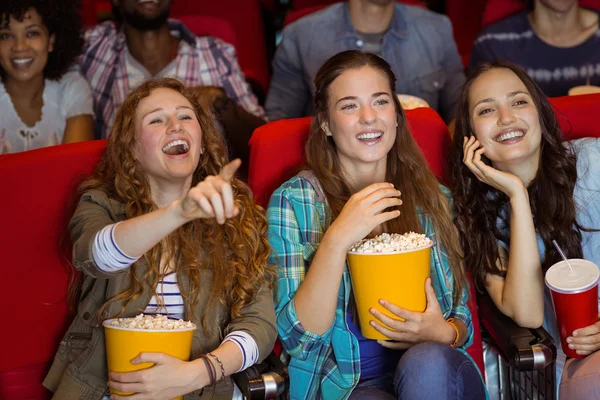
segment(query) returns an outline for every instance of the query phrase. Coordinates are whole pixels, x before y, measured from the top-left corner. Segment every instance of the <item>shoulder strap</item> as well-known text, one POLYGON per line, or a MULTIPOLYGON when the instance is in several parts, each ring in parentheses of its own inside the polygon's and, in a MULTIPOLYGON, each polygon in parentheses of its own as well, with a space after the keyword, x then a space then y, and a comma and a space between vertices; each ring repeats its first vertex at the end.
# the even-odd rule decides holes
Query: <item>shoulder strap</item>
POLYGON ((296 175, 307 180, 313 187, 316 192, 317 201, 318 200, 328 204, 326 195, 320 182, 312 170, 302 170, 296 175))

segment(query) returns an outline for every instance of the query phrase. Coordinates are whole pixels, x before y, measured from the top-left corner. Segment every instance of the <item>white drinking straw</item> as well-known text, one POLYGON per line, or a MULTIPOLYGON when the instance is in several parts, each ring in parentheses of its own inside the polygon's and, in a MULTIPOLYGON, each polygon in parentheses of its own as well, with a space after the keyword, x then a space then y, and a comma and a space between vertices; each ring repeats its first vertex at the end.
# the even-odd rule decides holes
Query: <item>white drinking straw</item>
POLYGON ((572 267, 564 253, 556 241, 557 240, 554 240, 552 241, 555 247, 565 262, 566 262, 570 269, 572 274, 574 272, 572 267))

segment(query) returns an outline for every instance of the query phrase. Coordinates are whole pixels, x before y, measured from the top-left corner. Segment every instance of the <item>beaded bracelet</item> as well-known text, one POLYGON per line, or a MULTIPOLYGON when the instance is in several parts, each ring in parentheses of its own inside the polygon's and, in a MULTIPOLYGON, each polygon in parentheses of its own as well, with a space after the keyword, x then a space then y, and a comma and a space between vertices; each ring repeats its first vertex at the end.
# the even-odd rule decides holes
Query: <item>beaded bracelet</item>
POLYGON ((222 380, 225 376, 224 366, 223 364, 217 356, 212 353, 208 353, 208 355, 212 357, 216 360, 220 367, 221 373, 221 377, 216 381, 218 381, 222 380))

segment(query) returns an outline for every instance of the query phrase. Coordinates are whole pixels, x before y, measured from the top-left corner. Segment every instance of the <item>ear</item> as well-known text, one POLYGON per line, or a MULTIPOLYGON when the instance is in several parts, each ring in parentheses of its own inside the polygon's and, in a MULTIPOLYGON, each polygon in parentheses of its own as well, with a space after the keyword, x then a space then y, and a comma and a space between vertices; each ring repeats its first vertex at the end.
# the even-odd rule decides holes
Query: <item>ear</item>
POLYGON ((326 136, 332 136, 332 134, 329 128, 328 122, 326 121, 322 121, 320 127, 321 125, 322 130, 325 132, 326 136))
POLYGON ((55 38, 55 34, 51 34, 53 35, 50 35, 48 45, 48 51, 49 53, 53 52, 54 48, 55 38))

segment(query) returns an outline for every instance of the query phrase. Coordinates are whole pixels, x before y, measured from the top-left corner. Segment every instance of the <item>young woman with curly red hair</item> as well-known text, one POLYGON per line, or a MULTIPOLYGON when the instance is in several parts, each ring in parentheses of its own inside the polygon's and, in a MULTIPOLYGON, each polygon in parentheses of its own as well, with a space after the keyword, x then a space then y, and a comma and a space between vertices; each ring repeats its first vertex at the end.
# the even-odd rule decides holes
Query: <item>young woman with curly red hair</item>
POLYGON ((231 398, 234 388, 228 376, 266 357, 272 349, 276 336, 272 289, 273 271, 266 263, 270 248, 266 239, 267 224, 261 209, 253 204, 249 188, 234 176, 240 161, 227 162, 223 140, 213 126, 213 116, 189 89, 175 79, 163 78, 144 83, 130 94, 119 111, 103 157, 93 176, 81 185, 79 204, 70 222, 74 267, 82 272, 81 292, 78 312, 62 342, 52 367, 44 383, 59 398, 103 398, 109 388, 141 394, 143 398, 171 398, 190 393, 200 397, 231 398), (141 353, 132 363, 153 362, 155 366, 138 372, 108 374, 102 321, 115 317, 131 317, 143 312, 167 314, 172 317, 190 319, 200 327, 194 333, 191 361, 187 362, 159 353, 141 353), (214 365, 211 377, 206 360, 214 365))

